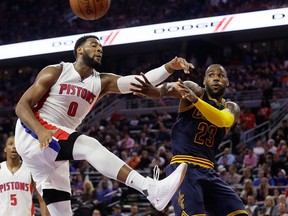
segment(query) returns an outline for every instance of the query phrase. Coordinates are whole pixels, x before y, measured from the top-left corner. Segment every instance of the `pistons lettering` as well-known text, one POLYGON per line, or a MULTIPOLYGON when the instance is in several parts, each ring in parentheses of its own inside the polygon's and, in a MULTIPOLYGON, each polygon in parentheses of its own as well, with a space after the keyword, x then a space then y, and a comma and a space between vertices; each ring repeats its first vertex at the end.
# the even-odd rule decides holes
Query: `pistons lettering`
POLYGON ((92 104, 96 96, 93 93, 86 89, 81 87, 69 84, 60 84, 60 87, 59 94, 74 95, 83 99, 89 103, 90 104, 92 104))
POLYGON ((29 191, 29 185, 28 183, 20 182, 6 182, 8 183, 0 184, 0 193, 2 193, 6 191, 16 190, 25 191, 29 191))

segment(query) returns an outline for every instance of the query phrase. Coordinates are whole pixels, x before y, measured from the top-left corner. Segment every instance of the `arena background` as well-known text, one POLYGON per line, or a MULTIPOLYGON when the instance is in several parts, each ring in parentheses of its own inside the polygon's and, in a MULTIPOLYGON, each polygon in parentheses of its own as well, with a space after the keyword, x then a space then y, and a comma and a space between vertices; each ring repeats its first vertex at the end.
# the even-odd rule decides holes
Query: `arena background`
MULTIPOLYGON (((122 29, 139 26, 211 17, 282 8, 287 11, 275 17, 284 21, 284 25, 237 31, 212 33, 179 37, 109 46, 104 46, 104 54, 102 71, 114 72, 123 75, 131 73, 138 74, 142 71, 146 71, 167 61, 175 55, 184 57, 196 64, 196 69, 188 79, 201 80, 203 73, 208 62, 221 63, 234 72, 238 67, 250 65, 245 60, 252 63, 253 67, 243 71, 249 73, 256 72, 261 75, 257 69, 264 68, 269 64, 269 69, 274 70, 270 63, 277 65, 277 72, 281 69, 281 79, 277 86, 270 86, 268 94, 259 86, 244 84, 239 87, 238 83, 244 75, 237 73, 233 79, 235 85, 233 91, 227 93, 229 99, 238 101, 244 109, 248 107, 256 114, 264 96, 272 100, 275 96, 282 108, 273 117, 272 121, 262 122, 253 130, 241 133, 244 137, 235 138, 238 133, 236 127, 223 142, 223 149, 228 146, 232 148, 234 154, 238 154, 235 148, 242 140, 256 148, 260 139, 265 143, 282 124, 282 120, 286 119, 287 101, 287 82, 285 78, 288 74, 288 3, 284 1, 159 1, 112 1, 110 10, 103 18, 97 21, 84 21, 74 16, 69 7, 68 1, 21 1, 13 0, 0 3, 0 50, 7 45, 16 44, 22 42, 61 37, 79 34, 94 34, 103 31, 122 29), (253 132, 253 138, 249 135, 253 132)), ((13 127, 15 120, 14 107, 21 94, 28 86, 40 69, 45 66, 63 61, 74 61, 72 50, 63 52, 8 59, 0 59, 0 73, 1 81, 0 85, 1 149, 0 161, 4 160, 3 147, 7 135, 13 133, 13 127)), ((154 114, 156 109, 158 117, 168 111, 174 118, 177 108, 177 103, 172 100, 165 100, 160 103, 156 101, 148 101, 132 96, 117 96, 111 95, 103 99, 96 110, 92 112, 80 129, 85 132, 92 134, 97 138, 104 142, 101 126, 105 128, 115 113, 123 116, 117 122, 118 130, 129 130, 130 136, 136 140, 143 128, 141 124, 133 124, 139 115, 150 118, 150 123, 157 125, 154 114)), ((141 213, 147 210, 148 205, 144 198, 136 192, 121 185, 121 194, 108 204, 99 204, 95 200, 83 202, 81 194, 74 193, 73 204, 75 215, 89 215, 93 208, 100 208, 107 215, 111 214, 116 204, 120 204, 127 214, 130 210, 131 204, 137 203, 141 213)), ((77 177, 80 173, 84 179, 89 177, 96 188, 102 176, 90 167, 85 167, 85 163, 74 163, 74 167, 78 168, 71 172, 71 180, 72 188, 77 177)), ((154 137, 157 148, 163 146, 161 141, 154 137)), ((157 135, 160 128, 156 126, 151 129, 157 135)), ((151 175, 150 170, 139 170, 145 174, 151 175)), ((169 141, 163 145, 169 151, 169 141)), ((169 121, 166 125, 168 132, 171 125, 169 121)), ((174 81, 179 74, 169 79, 174 81)), ((9 51, 18 52, 17 47, 9 51)), ((153 149, 150 157, 155 157, 153 149)), ((162 215, 152 211, 152 215, 162 215)), ((139 36, 135 33, 131 38, 139 36)), ((252 80, 244 80, 248 84, 252 80)), ((263 205, 263 201, 259 201, 259 205, 263 205)), ((114 149, 115 154, 121 154, 114 149)), ((257 176, 257 170, 252 174, 257 176)), ((4 50, 1 55, 6 55, 4 50)))

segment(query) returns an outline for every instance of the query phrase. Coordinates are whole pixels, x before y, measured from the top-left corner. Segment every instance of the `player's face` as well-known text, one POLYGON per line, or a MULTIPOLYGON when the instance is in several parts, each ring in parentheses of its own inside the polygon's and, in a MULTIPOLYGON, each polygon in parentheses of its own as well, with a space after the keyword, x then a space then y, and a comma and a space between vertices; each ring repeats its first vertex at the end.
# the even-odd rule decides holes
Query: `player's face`
POLYGON ((9 138, 7 141, 5 148, 5 151, 7 155, 7 158, 18 158, 19 156, 19 155, 16 150, 14 139, 9 138))
POLYGON ((94 38, 88 38, 84 46, 83 53, 83 61, 85 65, 92 68, 96 68, 100 66, 102 62, 102 58, 103 52, 102 46, 100 43, 100 41, 94 38))
POLYGON ((217 99, 223 96, 225 89, 228 85, 229 83, 226 72, 222 67, 216 66, 211 66, 207 69, 205 77, 204 82, 205 87, 209 95, 213 98, 217 99))

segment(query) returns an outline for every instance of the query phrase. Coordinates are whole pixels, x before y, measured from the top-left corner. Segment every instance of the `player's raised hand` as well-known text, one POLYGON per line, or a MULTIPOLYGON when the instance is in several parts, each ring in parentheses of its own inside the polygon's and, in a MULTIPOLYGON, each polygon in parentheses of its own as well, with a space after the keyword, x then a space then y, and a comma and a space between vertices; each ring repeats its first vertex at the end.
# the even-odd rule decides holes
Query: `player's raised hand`
POLYGON ((194 92, 188 87, 184 84, 182 80, 179 77, 178 82, 176 82, 173 86, 175 90, 177 90, 184 100, 185 99, 186 99, 192 102, 193 103, 197 102, 198 98, 194 92))
POLYGON ((192 69, 194 69, 194 68, 193 64, 190 63, 186 61, 187 60, 181 57, 177 57, 177 55, 175 58, 170 61, 167 65, 169 67, 174 70, 183 70, 185 74, 189 74, 192 69))

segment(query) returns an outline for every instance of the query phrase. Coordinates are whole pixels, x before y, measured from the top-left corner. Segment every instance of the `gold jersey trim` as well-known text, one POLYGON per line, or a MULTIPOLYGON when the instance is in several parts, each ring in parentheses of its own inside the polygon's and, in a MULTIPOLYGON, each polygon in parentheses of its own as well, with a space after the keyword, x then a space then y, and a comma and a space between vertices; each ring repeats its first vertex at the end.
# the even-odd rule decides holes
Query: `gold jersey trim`
POLYGON ((170 162, 170 164, 178 163, 182 163, 184 162, 189 164, 198 165, 202 167, 207 168, 214 169, 214 164, 213 162, 209 160, 204 158, 198 157, 187 155, 176 155, 175 157, 174 155, 170 162))
POLYGON ((235 211, 227 215, 228 216, 233 216, 237 215, 241 213, 242 214, 247 214, 247 216, 248 216, 248 214, 246 210, 238 210, 236 211, 235 211))

